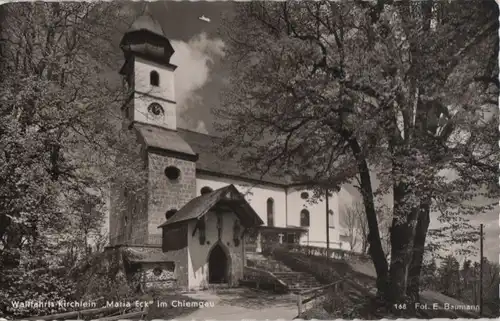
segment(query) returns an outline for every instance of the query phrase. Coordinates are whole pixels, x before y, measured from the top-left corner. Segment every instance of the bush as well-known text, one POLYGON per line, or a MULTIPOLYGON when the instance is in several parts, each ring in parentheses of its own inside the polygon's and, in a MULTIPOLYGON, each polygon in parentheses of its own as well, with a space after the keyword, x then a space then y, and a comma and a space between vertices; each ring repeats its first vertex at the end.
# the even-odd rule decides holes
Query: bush
POLYGON ((22 317, 51 314, 61 312, 67 311, 57 307, 48 306, 26 307, 15 307, 16 302, 24 302, 28 301, 39 302, 56 302, 62 300, 71 301, 75 299, 76 288, 75 283, 62 269, 29 269, 21 267, 14 270, 3 271, 0 276, 0 284, 2 284, 2 289, 0 292, 0 306, 1 310, 5 316, 22 317))

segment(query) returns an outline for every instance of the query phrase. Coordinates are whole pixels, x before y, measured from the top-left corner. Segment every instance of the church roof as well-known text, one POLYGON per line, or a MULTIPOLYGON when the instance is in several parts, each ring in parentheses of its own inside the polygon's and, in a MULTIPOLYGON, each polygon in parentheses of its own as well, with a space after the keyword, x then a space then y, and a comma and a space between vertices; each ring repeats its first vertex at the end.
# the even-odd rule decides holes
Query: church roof
POLYGON ((257 172, 246 169, 240 164, 236 158, 226 157, 221 157, 217 150, 220 150, 221 144, 221 138, 187 130, 178 128, 177 132, 199 157, 196 165, 197 169, 224 176, 240 177, 245 179, 249 179, 265 183, 269 183, 279 185, 288 185, 292 183, 291 179, 285 175, 281 176, 263 175, 257 172))
POLYGON ((190 146, 185 140, 181 138, 177 132, 171 130, 165 129, 155 126, 139 123, 135 123, 134 126, 138 131, 143 139, 145 144, 149 147, 157 148, 176 152, 193 156, 197 155, 190 146))
POLYGON ((229 201, 227 204, 232 207, 236 215, 237 215, 244 226, 256 226, 261 225, 264 223, 258 215, 234 186, 235 185, 228 185, 228 186, 221 188, 209 193, 204 194, 193 199, 189 202, 164 223, 159 226, 161 228, 178 223, 201 218, 211 210, 215 205, 224 200, 229 201))

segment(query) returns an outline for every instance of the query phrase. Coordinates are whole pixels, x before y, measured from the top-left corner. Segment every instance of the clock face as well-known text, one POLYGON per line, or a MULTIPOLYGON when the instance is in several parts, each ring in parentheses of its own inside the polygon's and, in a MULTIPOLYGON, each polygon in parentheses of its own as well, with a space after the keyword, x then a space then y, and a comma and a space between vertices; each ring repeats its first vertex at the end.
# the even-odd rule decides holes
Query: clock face
POLYGON ((162 116, 164 113, 164 111, 160 104, 156 103, 153 103, 148 106, 148 112, 156 117, 162 116))

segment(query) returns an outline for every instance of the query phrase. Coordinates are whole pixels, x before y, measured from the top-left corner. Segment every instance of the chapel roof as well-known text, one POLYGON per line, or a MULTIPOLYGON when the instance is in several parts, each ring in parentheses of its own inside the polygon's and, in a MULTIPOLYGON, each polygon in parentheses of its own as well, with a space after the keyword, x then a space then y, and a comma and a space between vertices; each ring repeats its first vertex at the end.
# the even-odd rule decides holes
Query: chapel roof
POLYGON ((159 226, 159 228, 169 226, 178 223, 201 218, 211 210, 217 204, 222 201, 228 201, 227 205, 231 207, 244 226, 258 226, 264 224, 262 220, 237 189, 232 184, 216 190, 202 195, 195 198, 190 201, 178 211, 168 220, 159 226))

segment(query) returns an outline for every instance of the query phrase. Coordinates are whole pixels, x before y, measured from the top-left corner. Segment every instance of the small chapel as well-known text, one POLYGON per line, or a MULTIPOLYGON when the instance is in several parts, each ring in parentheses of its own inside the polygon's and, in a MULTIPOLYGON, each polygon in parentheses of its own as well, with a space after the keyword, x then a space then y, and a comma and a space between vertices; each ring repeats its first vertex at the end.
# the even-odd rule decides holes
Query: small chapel
POLYGON ((213 151, 220 142, 219 138, 177 127, 177 110, 174 86, 176 66, 170 62, 175 51, 160 25, 148 12, 137 19, 123 37, 120 44, 125 60, 120 72, 128 98, 123 110, 127 123, 124 129, 134 131, 145 152, 144 162, 148 172, 147 185, 143 197, 139 198, 129 194, 124 187, 113 186, 109 222, 109 247, 121 250, 128 277, 136 280, 146 287, 171 287, 197 289, 216 284, 237 285, 242 278, 246 252, 260 252, 265 242, 304 244, 322 247, 340 248, 345 245, 338 218, 339 201, 350 196, 342 190, 327 195, 328 199, 309 203, 312 193, 302 185, 291 181, 286 177, 262 176, 258 173, 250 173, 239 167, 237 159, 218 159, 213 151), (128 206, 117 206, 120 202, 128 206))

